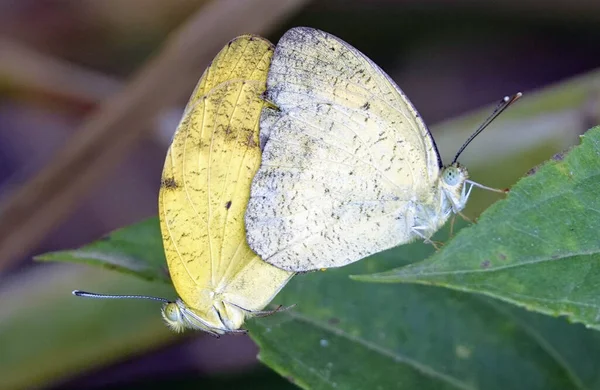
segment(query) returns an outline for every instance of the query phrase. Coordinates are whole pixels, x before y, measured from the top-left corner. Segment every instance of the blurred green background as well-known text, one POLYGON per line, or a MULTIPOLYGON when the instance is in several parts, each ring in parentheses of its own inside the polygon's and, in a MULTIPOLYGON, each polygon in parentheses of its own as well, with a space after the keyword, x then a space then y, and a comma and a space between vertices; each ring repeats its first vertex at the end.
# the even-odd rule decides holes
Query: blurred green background
MULTIPOLYGON (((443 122, 492 103, 507 94, 521 90, 526 96, 467 149, 461 161, 469 167, 475 180, 491 186, 509 186, 532 167, 577 142, 577 136, 599 121, 600 78, 594 72, 600 65, 599 40, 600 3, 583 0, 538 0, 491 2, 416 0, 233 1, 89 0, 70 1, 0 0, 0 308, 0 354, 16 359, 0 366, 0 388, 161 388, 167 386, 213 388, 230 385, 245 388, 285 388, 294 386, 257 363, 255 346, 248 337, 224 337, 218 340, 203 334, 190 334, 178 339, 165 330, 155 303, 76 302, 69 292, 77 288, 118 293, 157 291, 134 278, 79 266, 32 263, 32 256, 43 252, 78 247, 114 229, 156 214, 156 201, 164 155, 188 97, 209 60, 231 37, 248 32, 265 36, 275 43, 289 27, 303 25, 319 28, 339 36, 372 58, 399 84, 431 126, 443 156, 449 158, 482 118, 483 113, 457 121, 443 122), (129 136, 130 127, 121 127, 97 147, 100 157, 83 163, 98 167, 86 182, 75 172, 57 170, 54 187, 31 185, 26 192, 20 192, 24 185, 71 156, 92 132, 87 125, 100 110, 119 110, 109 105, 121 93, 132 97, 155 58, 169 55, 167 48, 175 46, 183 28, 206 58, 173 61, 168 75, 191 66, 189 78, 182 78, 158 110, 152 110, 136 136, 129 136), (80 336, 105 340, 98 353, 83 345, 69 345, 69 340, 80 336), (46 191, 49 199, 77 182, 77 188, 62 200, 62 208, 44 202, 46 191), (128 137, 134 137, 111 155, 109 164, 100 152, 128 137), (16 351, 3 350, 15 336, 31 342, 16 351), (132 310, 141 310, 148 319, 143 325, 131 321, 132 310), (74 365, 73 356, 98 356, 91 365, 84 357, 74 365), (24 202, 28 195, 42 198, 34 207, 24 202), (185 28, 195 23, 205 29, 185 28), (542 93, 536 90, 558 84, 542 93), (110 328, 101 318, 110 318, 110 328)), ((496 197, 478 193, 468 211, 475 216, 496 197)))

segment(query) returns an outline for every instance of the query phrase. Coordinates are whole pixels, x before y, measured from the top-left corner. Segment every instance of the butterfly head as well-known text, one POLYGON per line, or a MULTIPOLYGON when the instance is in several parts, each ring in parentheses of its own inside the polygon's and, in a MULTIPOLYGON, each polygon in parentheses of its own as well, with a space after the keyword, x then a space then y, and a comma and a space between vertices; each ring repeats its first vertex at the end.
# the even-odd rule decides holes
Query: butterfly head
POLYGON ((442 169, 440 184, 442 191, 444 195, 452 206, 452 211, 456 213, 456 212, 460 211, 465 207, 470 191, 467 190, 465 185, 469 177, 467 169, 456 162, 442 169))
POLYGON ((180 298, 177 301, 164 304, 161 310, 161 314, 167 325, 170 329, 176 332, 183 332, 186 328, 205 331, 216 336, 225 332, 222 330, 211 326, 197 314, 192 311, 180 298))
POLYGON ((442 171, 440 181, 440 185, 442 192, 442 204, 441 208, 444 215, 448 215, 452 212, 457 213, 461 211, 465 207, 473 187, 478 187, 496 192, 504 193, 507 191, 488 187, 472 181, 468 180, 469 176, 466 168, 460 166, 457 160, 468 145, 496 118, 505 110, 522 96, 522 92, 518 92, 511 97, 505 96, 500 102, 491 114, 465 142, 459 149, 454 158, 452 164, 445 167, 442 171))
POLYGON ((187 327, 184 318, 183 312, 179 306, 177 302, 171 302, 164 304, 161 310, 161 314, 166 323, 169 328, 178 333, 183 331, 187 327))

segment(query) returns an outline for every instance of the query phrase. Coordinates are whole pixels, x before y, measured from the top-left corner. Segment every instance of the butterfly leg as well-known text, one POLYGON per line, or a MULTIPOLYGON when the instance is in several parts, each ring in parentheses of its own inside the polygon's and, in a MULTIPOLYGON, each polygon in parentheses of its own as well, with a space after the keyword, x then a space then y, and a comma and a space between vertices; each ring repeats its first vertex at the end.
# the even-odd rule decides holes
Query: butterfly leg
POLYGON ((450 231, 449 235, 451 239, 452 238, 454 234, 454 226, 456 219, 456 214, 453 214, 452 217, 450 227, 450 231))
POLYGON ((277 306, 276 308, 272 310, 256 311, 249 310, 239 306, 230 302, 227 302, 228 304, 238 308, 239 309, 249 314, 253 317, 260 317, 258 318, 269 316, 275 313, 285 311, 290 309, 294 307, 296 305, 295 304, 285 307, 281 305, 277 306))
MULTIPOLYGON (((419 224, 410 228, 412 232, 424 241, 424 243, 431 244, 438 251, 444 244, 443 242, 435 241, 431 240, 431 236, 434 234, 437 229, 428 224, 433 220, 435 220, 435 215, 433 215, 428 208, 422 208, 417 205, 417 211, 416 215, 415 222, 419 224)), ((440 201, 439 210, 444 209, 444 198, 442 195, 440 201)), ((451 208, 447 211, 450 212, 451 208)))
POLYGON ((424 243, 432 245, 437 252, 444 244, 443 242, 435 241, 434 241, 422 234, 419 230, 424 230, 428 228, 425 226, 416 226, 412 228, 412 231, 422 239, 424 243))
POLYGON ((266 317, 278 312, 280 312, 288 310, 294 307, 296 305, 294 304, 286 307, 284 307, 281 305, 277 306, 274 310, 260 311, 249 312, 252 313, 252 316, 261 318, 262 317, 266 317))
POLYGON ((470 223, 475 224, 477 223, 476 220, 473 220, 468 217, 463 213, 459 211, 457 214, 461 216, 464 220, 470 223))
MULTIPOLYGON (((505 194, 511 191, 507 188, 503 189, 494 188, 482 185, 482 184, 470 180, 466 180, 466 183, 471 185, 471 189, 473 186, 477 187, 493 192, 495 192, 505 194)), ((470 195, 470 191, 469 189, 469 193, 470 195)), ((468 193, 467 196, 468 198, 468 193)))

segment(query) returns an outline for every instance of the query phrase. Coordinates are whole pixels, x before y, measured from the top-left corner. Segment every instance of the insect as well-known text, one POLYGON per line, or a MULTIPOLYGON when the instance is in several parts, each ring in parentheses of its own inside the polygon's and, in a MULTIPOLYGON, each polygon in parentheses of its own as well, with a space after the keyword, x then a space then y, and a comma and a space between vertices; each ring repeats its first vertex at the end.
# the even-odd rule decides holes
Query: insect
POLYGON ((293 275, 262 261, 247 245, 244 224, 244 214, 249 196, 251 180, 260 164, 261 152, 258 146, 259 118, 264 102, 262 96, 274 47, 267 41, 256 36, 244 35, 233 40, 223 48, 204 73, 190 99, 166 157, 159 196, 159 215, 163 242, 170 275, 179 297, 174 303, 158 297, 109 295, 75 291, 74 295, 97 298, 136 298, 163 301, 162 315, 168 326, 176 332, 188 328, 202 330, 214 335, 246 332, 240 328, 247 317, 265 315, 273 312, 263 310, 293 275))
POLYGON ((264 147, 261 166, 253 180, 246 216, 247 239, 250 247, 268 263, 289 271, 306 271, 343 266, 380 251, 418 239, 427 241, 449 218, 464 208, 474 186, 499 191, 469 180, 468 171, 456 161, 464 149, 494 118, 520 97, 520 93, 504 99, 494 112, 462 146, 451 164, 444 166, 433 138, 417 111, 406 96, 387 74, 362 53, 337 37, 316 29, 300 27, 287 31, 277 45, 268 75, 266 97, 272 104, 264 107, 260 120, 261 143, 264 147))

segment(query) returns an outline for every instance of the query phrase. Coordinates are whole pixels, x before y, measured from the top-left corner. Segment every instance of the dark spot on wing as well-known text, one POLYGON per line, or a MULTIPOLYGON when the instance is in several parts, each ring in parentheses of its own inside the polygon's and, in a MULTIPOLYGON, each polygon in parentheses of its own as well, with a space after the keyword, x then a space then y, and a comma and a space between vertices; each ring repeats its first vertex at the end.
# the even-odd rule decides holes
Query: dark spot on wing
POLYGON ((480 264, 481 268, 485 269, 489 268, 491 264, 490 260, 485 260, 480 264))
POLYGON ((365 104, 360 107, 365 110, 369 110, 370 106, 370 104, 371 103, 367 102, 365 104))
POLYGON ((225 207, 226 209, 230 209, 231 205, 232 205, 232 201, 231 200, 226 202, 225 207))
POLYGON ((174 178, 170 177, 166 178, 164 178, 161 182, 161 187, 167 189, 174 189, 178 188, 178 185, 174 178))
POLYGON ((254 139, 254 134, 249 134, 247 138, 247 145, 249 148, 253 148, 257 146, 257 144, 255 140, 254 139))

